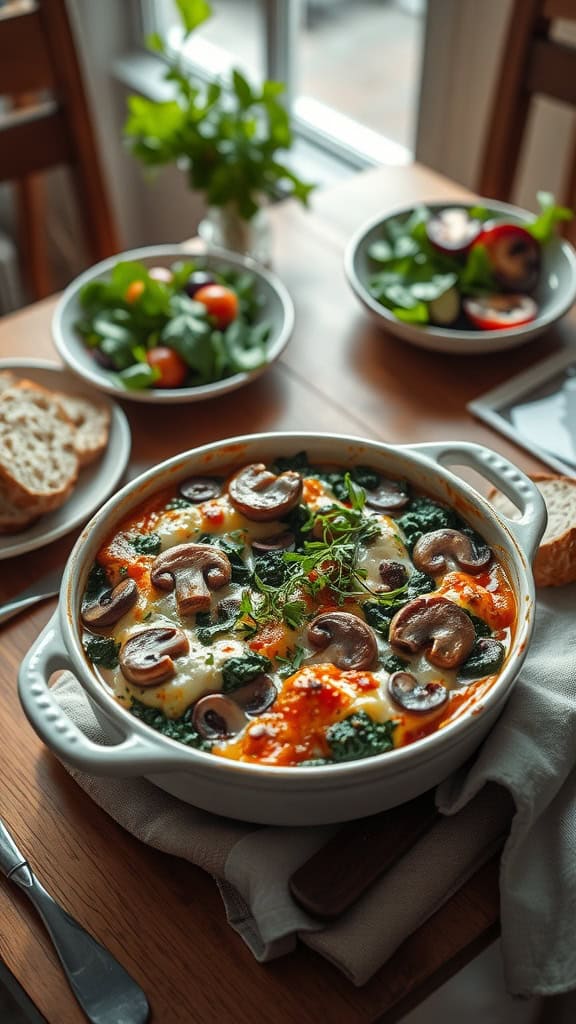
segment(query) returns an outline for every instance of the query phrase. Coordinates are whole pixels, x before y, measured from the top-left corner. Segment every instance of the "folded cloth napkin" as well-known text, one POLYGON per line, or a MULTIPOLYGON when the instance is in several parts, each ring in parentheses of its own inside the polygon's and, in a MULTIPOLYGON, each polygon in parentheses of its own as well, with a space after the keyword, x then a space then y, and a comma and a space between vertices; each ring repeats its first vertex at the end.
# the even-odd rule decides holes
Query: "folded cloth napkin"
MULTIPOLYGON (((576 945, 573 932, 576 880, 576 586, 539 594, 535 633, 525 665, 505 709, 473 761, 437 789, 437 801, 441 814, 431 829, 338 920, 325 923, 304 912, 291 898, 288 883, 291 874, 337 831, 337 826, 295 828, 261 827, 221 818, 180 802, 143 778, 114 779, 92 777, 66 766, 77 782, 111 817, 146 844, 188 860, 210 872, 217 880, 230 923, 261 962, 290 952, 300 940, 335 964, 355 985, 363 985, 413 931, 440 907, 505 841, 501 873, 502 948, 508 989, 513 995, 558 994, 576 987, 576 945)), ((53 686, 53 693, 70 718, 95 742, 112 742, 95 717, 79 683, 67 672, 53 686)))

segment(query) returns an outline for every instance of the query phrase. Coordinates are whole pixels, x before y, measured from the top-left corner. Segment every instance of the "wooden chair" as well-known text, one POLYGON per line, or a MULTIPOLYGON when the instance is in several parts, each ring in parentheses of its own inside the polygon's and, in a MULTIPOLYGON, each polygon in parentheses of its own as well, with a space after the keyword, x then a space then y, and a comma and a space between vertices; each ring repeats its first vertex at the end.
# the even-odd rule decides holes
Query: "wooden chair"
POLYGON ((93 263, 121 250, 98 153, 91 115, 82 78, 65 0, 9 0, 7 6, 0 6, 0 97, 7 99, 8 112, 0 117, 0 182, 16 182, 19 240, 22 251, 22 267, 33 298, 41 298, 55 290, 51 280, 45 224, 47 211, 46 200, 40 173, 61 165, 69 166, 77 191, 79 216, 84 228, 87 255, 93 263))
MULTIPOLYGON (((478 182, 478 193, 491 198, 509 200, 513 188, 533 99, 540 94, 576 108, 576 48, 553 37, 554 22, 559 19, 576 22, 576 0, 513 0, 507 37, 504 46, 500 73, 497 81, 478 182)), ((573 155, 559 200, 576 210, 576 136, 573 145, 573 155)), ((565 230, 576 241, 576 227, 573 222, 565 230)))

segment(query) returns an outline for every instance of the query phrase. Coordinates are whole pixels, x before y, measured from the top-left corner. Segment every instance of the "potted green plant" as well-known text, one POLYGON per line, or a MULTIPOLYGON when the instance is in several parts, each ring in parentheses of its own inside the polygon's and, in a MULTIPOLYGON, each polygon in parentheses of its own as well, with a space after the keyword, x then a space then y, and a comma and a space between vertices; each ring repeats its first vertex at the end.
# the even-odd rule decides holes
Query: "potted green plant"
MULTIPOLYGON (((207 83, 193 80, 180 59, 171 59, 164 40, 156 33, 147 40, 149 46, 168 60, 165 78, 174 87, 174 99, 157 101, 134 95, 128 98, 129 113, 123 132, 134 156, 148 168, 174 164, 186 173, 191 188, 203 194, 208 214, 199 227, 199 233, 208 241, 268 261, 265 208, 269 201, 280 196, 293 196, 306 205, 313 185, 303 182, 278 156, 291 148, 293 139, 289 114, 281 101, 284 85, 270 80, 255 88, 237 68, 232 71, 229 80, 207 83)), ((185 38, 212 15, 212 8, 208 0, 176 0, 185 38)))

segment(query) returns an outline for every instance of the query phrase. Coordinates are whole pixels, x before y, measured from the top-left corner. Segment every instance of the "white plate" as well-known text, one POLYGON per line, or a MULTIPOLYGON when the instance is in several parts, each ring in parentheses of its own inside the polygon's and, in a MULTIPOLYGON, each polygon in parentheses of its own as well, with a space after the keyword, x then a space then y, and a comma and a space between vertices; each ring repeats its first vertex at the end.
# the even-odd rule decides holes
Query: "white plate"
POLYGON ((127 419, 122 410, 108 399, 82 383, 67 371, 48 361, 4 359, 0 361, 0 370, 10 370, 17 376, 29 379, 49 389, 84 395, 109 406, 111 414, 109 442, 106 450, 101 457, 80 471, 78 482, 71 495, 62 507, 42 517, 31 527, 13 534, 0 534, 0 560, 10 558, 49 544, 88 520, 91 516, 116 488, 127 465, 131 447, 131 435, 127 419))
POLYGON ((294 323, 294 306, 288 291, 279 279, 250 258, 223 250, 212 249, 207 251, 196 246, 174 245, 164 245, 126 251, 95 265, 76 278, 64 291, 55 309, 52 321, 52 336, 58 352, 71 371, 97 388, 120 399, 155 404, 187 403, 216 397, 248 384, 265 372, 280 355, 290 338, 294 323), (175 261, 192 260, 209 269, 223 268, 249 272, 256 279, 258 292, 263 299, 259 320, 269 322, 271 326, 270 336, 267 343, 267 362, 251 371, 242 372, 209 384, 183 388, 130 390, 121 385, 115 374, 99 366, 75 329, 75 323, 83 316, 78 293, 90 281, 108 278, 116 263, 131 260, 139 261, 148 266, 170 267, 175 261))

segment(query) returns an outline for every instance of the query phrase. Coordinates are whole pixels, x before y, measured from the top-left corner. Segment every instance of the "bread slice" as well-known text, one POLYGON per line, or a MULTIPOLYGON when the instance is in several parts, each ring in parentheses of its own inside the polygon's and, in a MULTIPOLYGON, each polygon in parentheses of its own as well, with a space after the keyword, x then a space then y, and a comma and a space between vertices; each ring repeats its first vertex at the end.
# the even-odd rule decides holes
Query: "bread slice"
POLYGON ((18 378, 10 371, 0 371, 0 395, 4 391, 11 387, 15 386, 18 382, 18 378))
POLYGON ((42 513, 41 507, 34 510, 30 509, 26 510, 19 508, 11 502, 5 491, 4 487, 0 483, 0 534, 6 534, 19 532, 29 527, 41 517, 42 513))
MULTIPOLYGON (((553 474, 534 474, 530 477, 536 484, 544 498, 548 513, 548 523, 533 564, 533 568, 536 585, 541 587, 562 586, 576 581, 576 479, 553 474)), ((503 512, 511 518, 519 518, 519 512, 509 500, 499 491, 493 490, 487 496, 496 509, 503 512)))
POLYGON ((60 392, 55 392, 54 397, 61 410, 74 427, 74 445, 81 467, 85 466, 100 456, 107 447, 109 434, 111 417, 108 407, 80 395, 71 395, 60 392))
POLYGON ((79 461, 74 448, 74 428, 59 408, 51 393, 39 388, 18 385, 5 389, 0 396, 0 480, 4 494, 11 504, 31 514, 41 510, 43 514, 60 506, 69 495, 78 477, 79 461))

